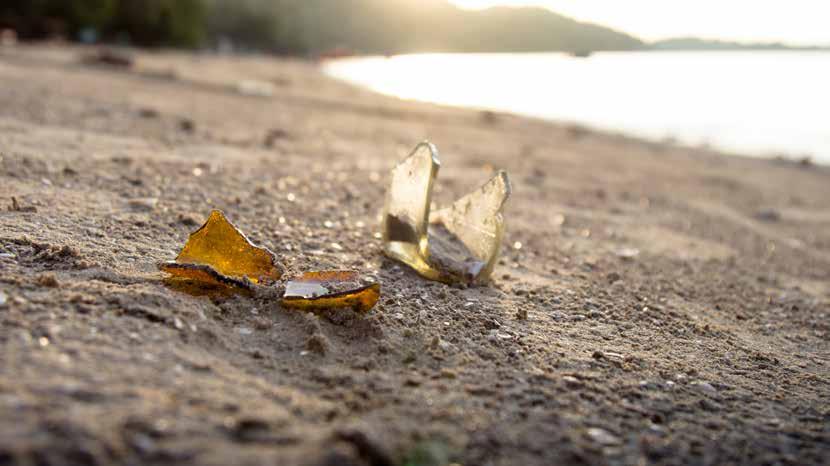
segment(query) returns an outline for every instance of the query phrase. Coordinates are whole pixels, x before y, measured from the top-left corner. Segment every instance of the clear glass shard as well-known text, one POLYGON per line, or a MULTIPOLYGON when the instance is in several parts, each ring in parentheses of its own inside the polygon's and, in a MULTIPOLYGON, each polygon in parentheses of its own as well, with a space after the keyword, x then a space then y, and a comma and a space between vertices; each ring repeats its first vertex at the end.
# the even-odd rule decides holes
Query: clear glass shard
POLYGON ((440 274, 427 263, 428 254, 428 223, 433 183, 437 176, 440 166, 437 149, 430 143, 424 142, 416 146, 412 153, 392 170, 390 186, 386 196, 383 227, 384 249, 386 256, 407 264, 427 279, 438 280, 440 274))
POLYGON ((503 208, 512 191, 506 172, 499 172, 479 189, 463 197, 448 207, 430 214, 431 191, 440 166, 436 148, 428 143, 422 143, 403 161, 393 169, 391 183, 387 195, 383 229, 384 235, 384 248, 386 255, 408 265, 425 278, 448 283, 483 283, 489 279, 498 256, 504 231, 503 208))
POLYGON ((453 275, 462 277, 462 281, 475 282, 485 282, 490 276, 500 251, 504 230, 503 208, 511 193, 511 187, 507 173, 501 170, 479 189, 463 197, 448 207, 437 211, 430 216, 429 238, 431 251, 431 261, 453 275))

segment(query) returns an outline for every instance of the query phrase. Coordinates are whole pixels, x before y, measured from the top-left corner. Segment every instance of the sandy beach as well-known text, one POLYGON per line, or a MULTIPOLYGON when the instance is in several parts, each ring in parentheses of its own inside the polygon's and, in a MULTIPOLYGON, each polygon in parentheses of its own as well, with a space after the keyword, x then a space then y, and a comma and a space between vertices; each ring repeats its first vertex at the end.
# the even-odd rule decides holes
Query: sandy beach
POLYGON ((314 64, 300 60, 138 52, 132 69, 81 63, 92 48, 15 46, 0 51, 0 464, 302 465, 800 464, 825 464, 830 454, 830 168, 809 163, 737 157, 506 115, 407 102, 381 96, 326 78, 314 64), (443 206, 485 182, 498 168, 508 171, 513 185, 503 252, 489 286, 464 288, 426 281, 382 255, 379 220, 390 169, 423 139, 440 149, 442 166, 434 201, 443 206), (381 302, 365 318, 346 312, 320 316, 282 309, 269 293, 187 293, 167 285, 156 264, 172 259, 213 209, 220 209, 255 242, 273 250, 291 273, 326 268, 353 268, 382 282, 381 302))

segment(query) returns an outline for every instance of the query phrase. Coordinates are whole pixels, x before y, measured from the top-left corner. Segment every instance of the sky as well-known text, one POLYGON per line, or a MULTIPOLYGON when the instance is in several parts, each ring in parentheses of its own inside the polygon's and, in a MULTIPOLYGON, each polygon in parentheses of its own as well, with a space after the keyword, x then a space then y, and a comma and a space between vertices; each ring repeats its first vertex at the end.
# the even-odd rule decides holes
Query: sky
POLYGON ((449 0, 454 4, 466 8, 482 8, 499 5, 514 6, 541 6, 578 20, 596 23, 626 32, 646 40, 657 40, 672 37, 695 36, 710 39, 745 41, 778 41, 796 45, 830 45, 830 0, 449 0))

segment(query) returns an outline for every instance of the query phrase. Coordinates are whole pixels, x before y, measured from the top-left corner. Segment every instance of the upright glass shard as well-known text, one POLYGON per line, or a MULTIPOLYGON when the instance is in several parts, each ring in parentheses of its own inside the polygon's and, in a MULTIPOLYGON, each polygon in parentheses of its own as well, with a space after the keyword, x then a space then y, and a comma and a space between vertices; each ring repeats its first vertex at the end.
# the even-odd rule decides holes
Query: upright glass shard
POLYGON ((503 215, 503 208, 511 193, 511 187, 507 173, 500 170, 494 177, 477 190, 463 197, 448 207, 434 212, 430 217, 429 231, 432 262, 441 266, 453 275, 463 277, 463 281, 474 282, 485 281, 491 275, 500 250, 505 227, 503 215))
POLYGON ((167 262, 160 265, 161 269, 175 277, 180 278, 245 287, 247 283, 262 284, 279 280, 282 274, 282 269, 275 256, 269 249, 252 244, 244 234, 226 219, 221 211, 213 210, 204 225, 192 234, 174 262, 167 262))
POLYGON ((285 292, 282 299, 282 305, 287 308, 306 310, 310 311, 341 308, 350 308, 358 312, 367 312, 376 304, 380 296, 380 283, 362 283, 359 274, 353 271, 335 270, 327 271, 306 272, 299 277, 287 282, 285 292))
POLYGON ((437 176, 440 166, 437 149, 430 143, 424 142, 416 146, 412 153, 392 170, 390 186, 386 196, 383 226, 384 250, 387 256, 406 264, 428 279, 439 280, 440 274, 430 266, 427 260, 429 255, 428 244, 428 223, 433 183, 437 176))
POLYGON ((420 143, 408 157, 393 169, 390 187, 387 194, 383 229, 385 254, 411 267, 425 278, 448 283, 462 283, 469 284, 486 282, 491 274, 499 252, 504 230, 503 208, 512 190, 506 172, 501 171, 479 189, 463 197, 448 207, 437 211, 430 215, 431 192, 440 164, 435 147, 428 143, 420 143))

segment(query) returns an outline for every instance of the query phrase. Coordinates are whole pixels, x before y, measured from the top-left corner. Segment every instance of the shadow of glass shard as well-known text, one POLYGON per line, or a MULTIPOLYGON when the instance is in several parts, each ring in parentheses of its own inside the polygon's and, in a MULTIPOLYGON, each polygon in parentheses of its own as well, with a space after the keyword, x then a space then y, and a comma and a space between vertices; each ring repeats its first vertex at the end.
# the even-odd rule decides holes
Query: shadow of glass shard
POLYGON ((255 246, 242 232, 229 222, 221 211, 213 210, 204 225, 192 234, 174 262, 167 262, 160 265, 160 269, 170 274, 175 278, 191 280, 210 284, 236 286, 249 289, 252 284, 266 284, 277 281, 282 275, 282 269, 273 253, 266 248, 255 246))
POLYGON ((481 284, 489 279, 498 256, 504 231, 503 208, 512 191, 506 172, 500 171, 479 189, 463 197, 448 207, 430 214, 431 193, 440 165, 437 149, 430 143, 425 142, 418 145, 411 154, 393 169, 385 207, 383 231, 384 237, 384 250, 386 255, 411 267, 425 278, 448 283, 481 284))
POLYGON ((306 272, 298 278, 288 281, 282 300, 282 305, 287 308, 306 310, 310 311, 341 308, 350 308, 358 312, 366 312, 373 308, 380 296, 380 283, 363 283, 358 273, 353 271, 334 271, 306 272))

